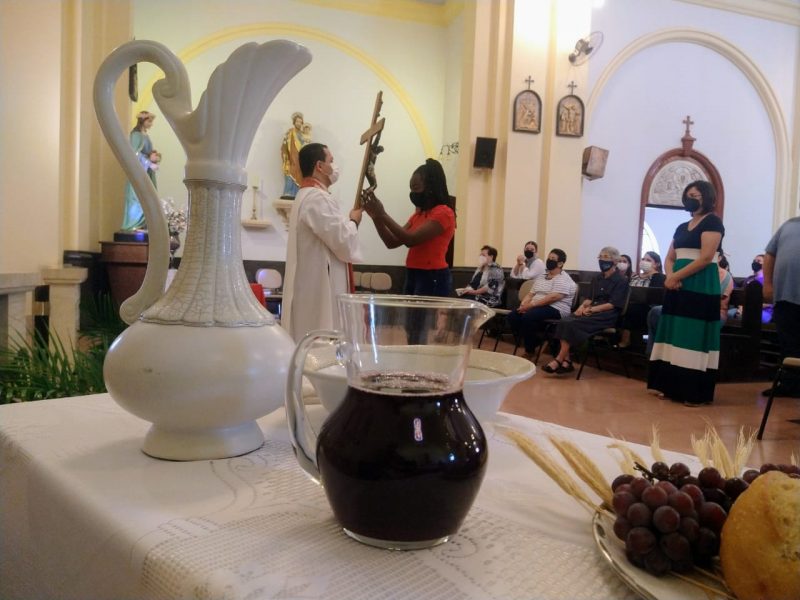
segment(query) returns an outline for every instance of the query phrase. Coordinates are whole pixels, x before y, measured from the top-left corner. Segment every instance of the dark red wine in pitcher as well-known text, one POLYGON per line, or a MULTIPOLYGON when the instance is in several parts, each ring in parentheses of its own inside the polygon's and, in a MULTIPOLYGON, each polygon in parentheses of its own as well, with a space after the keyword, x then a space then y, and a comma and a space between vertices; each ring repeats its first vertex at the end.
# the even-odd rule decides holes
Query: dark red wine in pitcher
POLYGON ((317 449, 317 460, 324 488, 336 518, 347 532, 368 543, 387 541, 401 544, 376 544, 388 547, 410 547, 432 545, 457 532, 476 497, 486 470, 489 449, 480 425, 466 405, 461 392, 437 393, 437 382, 415 375, 412 386, 397 385, 404 374, 377 374, 367 389, 350 387, 342 404, 330 416, 321 429, 317 449), (388 389, 375 381, 392 379, 388 389))

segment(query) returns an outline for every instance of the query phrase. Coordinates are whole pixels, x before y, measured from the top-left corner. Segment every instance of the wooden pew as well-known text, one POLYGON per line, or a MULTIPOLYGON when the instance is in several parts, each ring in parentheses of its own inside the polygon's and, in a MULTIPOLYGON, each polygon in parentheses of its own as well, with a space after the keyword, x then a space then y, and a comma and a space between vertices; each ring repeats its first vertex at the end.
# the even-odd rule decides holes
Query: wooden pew
POLYGON ((744 288, 737 288, 733 290, 729 304, 742 306, 742 314, 741 319, 729 319, 722 330, 721 337, 719 375, 719 381, 741 381, 752 380, 759 371, 762 329, 761 317, 763 298, 763 292, 762 285, 756 281, 752 281, 744 288))

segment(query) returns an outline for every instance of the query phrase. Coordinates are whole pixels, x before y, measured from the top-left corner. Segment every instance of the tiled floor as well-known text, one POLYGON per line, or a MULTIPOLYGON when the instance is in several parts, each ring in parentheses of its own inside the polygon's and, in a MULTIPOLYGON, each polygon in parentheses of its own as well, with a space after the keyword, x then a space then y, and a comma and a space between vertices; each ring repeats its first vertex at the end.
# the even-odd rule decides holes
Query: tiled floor
MULTIPOLYGON (((767 400, 758 393, 770 385, 770 381, 717 384, 714 405, 698 408, 691 408, 648 394, 644 380, 631 379, 587 366, 580 380, 575 381, 575 374, 555 376, 546 374, 539 368, 533 378, 516 386, 505 401, 501 410, 589 432, 620 438, 649 445, 653 423, 659 427, 661 448, 692 453, 690 436, 702 437, 707 423, 714 426, 730 450, 735 446, 736 437, 741 427, 748 431, 757 431, 767 400)), ((763 462, 788 463, 792 453, 800 460, 800 398, 776 398, 766 428, 763 441, 756 441, 749 463, 759 467, 763 462)), ((511 352, 512 346, 501 342, 498 351, 511 352)), ((544 365, 550 357, 543 355, 538 365, 544 365)), ((483 349, 491 349, 494 343, 491 339, 491 346, 484 342, 483 349)))

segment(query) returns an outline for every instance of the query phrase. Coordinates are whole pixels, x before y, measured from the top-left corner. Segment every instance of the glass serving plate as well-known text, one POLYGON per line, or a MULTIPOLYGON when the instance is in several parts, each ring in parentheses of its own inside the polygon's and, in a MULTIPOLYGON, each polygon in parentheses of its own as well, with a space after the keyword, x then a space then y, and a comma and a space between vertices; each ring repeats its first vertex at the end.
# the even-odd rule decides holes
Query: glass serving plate
MULTIPOLYGON (((613 531, 613 520, 608 516, 599 512, 594 515, 592 522, 593 535, 597 546, 601 554, 620 578, 636 593, 646 600, 705 600, 724 597, 704 590, 671 574, 663 577, 656 577, 634 566, 626 558, 624 544, 616 536, 613 531)), ((709 579, 703 579, 705 584, 717 587, 716 582, 709 579)))

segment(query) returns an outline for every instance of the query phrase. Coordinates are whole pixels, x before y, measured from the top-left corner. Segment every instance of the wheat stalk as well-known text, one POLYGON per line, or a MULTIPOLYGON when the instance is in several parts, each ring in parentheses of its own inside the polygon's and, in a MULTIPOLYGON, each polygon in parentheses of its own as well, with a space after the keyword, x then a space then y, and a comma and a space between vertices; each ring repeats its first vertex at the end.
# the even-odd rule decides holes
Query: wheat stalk
POLYGON ((636 463, 643 465, 649 464, 644 460, 638 454, 624 444, 623 441, 617 440, 613 436, 611 437, 617 441, 606 446, 611 449, 615 449, 621 452, 623 456, 623 460, 620 464, 622 468, 623 473, 632 474, 637 474, 637 470, 635 468, 636 463))
POLYGON ((707 593, 711 593, 729 600, 737 600, 735 597, 720 589, 706 584, 694 578, 672 571, 671 574, 678 578, 706 591, 707 593))
POLYGON ((718 433, 715 429, 711 428, 709 431, 709 435, 711 442, 711 452, 715 466, 725 478, 735 477, 732 459, 728 451, 718 433))
POLYGON ((709 446, 706 431, 706 435, 702 438, 698 440, 693 433, 690 438, 693 451, 703 467, 707 467, 711 465, 711 462, 709 456, 709 446))
POLYGON ((695 565, 694 570, 709 578, 714 580, 720 583, 725 586, 727 591, 727 584, 723 577, 714 572, 705 569, 701 567, 695 565))
POLYGON ((510 439, 554 481, 561 489, 574 498, 592 513, 601 510, 585 493, 571 477, 568 472, 554 461, 532 440, 520 432, 509 428, 502 427, 505 431, 505 435, 510 439))
POLYGON ((733 455, 729 452, 719 434, 713 426, 708 425, 702 438, 698 439, 692 434, 691 443, 694 452, 704 467, 712 466, 718 469, 724 477, 729 478, 738 476, 746 465, 755 442, 754 433, 746 434, 743 427, 739 429, 733 455))
POLYGON ((755 432, 751 430, 748 436, 744 433, 744 428, 740 428, 734 453, 733 464, 734 471, 733 476, 737 476, 741 474, 747 464, 755 442, 755 432))
POLYGON ((661 450, 660 446, 658 426, 654 424, 652 426, 651 453, 654 461, 667 463, 661 450))
POLYGON ((610 508, 612 505, 612 494, 610 486, 602 473, 594 462, 581 450, 574 443, 567 440, 563 440, 551 435, 547 437, 558 450, 580 479, 586 483, 602 501, 606 507, 610 508))

